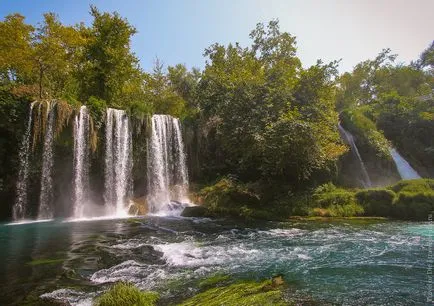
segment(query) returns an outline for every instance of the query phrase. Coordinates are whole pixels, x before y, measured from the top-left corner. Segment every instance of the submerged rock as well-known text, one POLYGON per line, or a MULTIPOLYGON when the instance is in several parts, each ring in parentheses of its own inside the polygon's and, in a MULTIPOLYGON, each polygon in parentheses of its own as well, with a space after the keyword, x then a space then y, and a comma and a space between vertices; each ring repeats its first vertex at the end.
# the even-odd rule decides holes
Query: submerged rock
POLYGON ((149 210, 147 201, 145 196, 143 196, 143 197, 131 199, 131 205, 130 205, 128 213, 131 215, 145 215, 147 214, 149 210))

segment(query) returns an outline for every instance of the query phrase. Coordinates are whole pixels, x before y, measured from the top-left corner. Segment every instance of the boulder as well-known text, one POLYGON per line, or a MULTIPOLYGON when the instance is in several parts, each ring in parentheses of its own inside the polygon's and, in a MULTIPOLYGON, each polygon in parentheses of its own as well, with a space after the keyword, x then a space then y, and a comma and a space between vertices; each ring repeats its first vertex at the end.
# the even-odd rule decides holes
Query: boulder
POLYGON ((185 207, 181 214, 181 216, 186 217, 204 217, 208 215, 208 209, 203 206, 187 206, 189 207, 185 207))
POLYGON ((131 202, 128 213, 131 215, 145 215, 149 212, 148 205, 145 195, 143 197, 131 199, 131 202))

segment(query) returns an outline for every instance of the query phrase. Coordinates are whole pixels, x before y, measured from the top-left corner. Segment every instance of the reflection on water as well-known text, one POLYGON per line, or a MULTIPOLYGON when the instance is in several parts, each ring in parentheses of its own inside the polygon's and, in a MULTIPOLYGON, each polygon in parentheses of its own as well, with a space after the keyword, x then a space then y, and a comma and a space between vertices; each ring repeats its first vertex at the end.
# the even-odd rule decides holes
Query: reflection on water
POLYGON ((0 305, 9 305, 43 294, 52 298, 67 300, 74 305, 90 304, 93 298, 113 282, 123 280, 131 281, 141 288, 158 290, 167 301, 177 301, 193 292, 185 289, 194 288, 198 280, 216 272, 224 272, 236 278, 264 279, 281 272, 290 284, 290 293, 302 299, 308 296, 318 301, 350 305, 370 304, 383 305, 424 304, 426 275, 428 263, 428 249, 433 230, 429 224, 419 223, 389 222, 331 223, 311 222, 273 223, 236 225, 228 221, 212 221, 208 219, 147 217, 143 219, 96 220, 85 222, 68 222, 56 221, 8 226, 0 225, 1 261, 0 280, 1 292, 0 305))

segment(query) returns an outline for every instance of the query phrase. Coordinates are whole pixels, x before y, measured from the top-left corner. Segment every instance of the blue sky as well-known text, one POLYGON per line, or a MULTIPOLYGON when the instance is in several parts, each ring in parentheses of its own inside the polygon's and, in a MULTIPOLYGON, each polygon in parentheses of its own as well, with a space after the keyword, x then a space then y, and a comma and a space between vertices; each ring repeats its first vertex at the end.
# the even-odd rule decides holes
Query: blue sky
POLYGON ((152 68, 153 62, 156 56, 167 66, 182 63, 190 67, 204 67, 205 60, 202 55, 205 48, 215 42, 226 44, 230 42, 239 42, 245 46, 250 43, 248 35, 258 22, 265 22, 276 18, 280 20, 281 29, 297 36, 298 53, 305 66, 313 64, 320 58, 326 61, 341 59, 340 72, 348 71, 360 61, 374 57, 384 48, 390 47, 393 52, 399 54, 398 60, 407 62, 418 57, 434 38, 434 0, 390 0, 319 0, 315 1, 305 0, 201 0, 124 0, 120 1, 110 0, 0 0, 0 17, 16 12, 22 13, 30 24, 36 24, 42 20, 42 14, 49 11, 57 13, 62 21, 67 24, 74 24, 83 21, 90 25, 91 19, 88 12, 90 4, 94 4, 102 11, 117 11, 138 29, 138 33, 133 37, 132 47, 141 62, 141 66, 148 71, 152 68))

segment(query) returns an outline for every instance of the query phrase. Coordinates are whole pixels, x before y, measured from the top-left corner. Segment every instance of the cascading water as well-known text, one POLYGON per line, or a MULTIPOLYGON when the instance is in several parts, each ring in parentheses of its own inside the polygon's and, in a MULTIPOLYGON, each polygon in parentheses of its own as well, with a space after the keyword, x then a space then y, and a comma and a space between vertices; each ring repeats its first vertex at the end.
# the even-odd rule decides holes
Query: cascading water
POLYGON ((107 111, 105 137, 106 146, 105 157, 105 192, 104 196, 106 209, 108 214, 120 216, 127 214, 127 203, 132 191, 131 185, 132 159, 132 135, 130 127, 129 119, 124 110, 108 108, 107 111))
POLYGON ((17 182, 16 190, 17 194, 16 197, 16 201, 13 207, 13 219, 16 220, 24 219, 26 217, 27 205, 27 191, 29 175, 29 168, 30 146, 30 142, 32 127, 33 109, 36 102, 30 103, 30 109, 26 128, 25 133, 23 137, 19 154, 19 174, 17 182))
POLYGON ((356 145, 354 141, 354 138, 352 134, 344 129, 339 122, 338 127, 339 131, 343 134, 345 139, 348 143, 349 144, 354 155, 358 160, 360 164, 362 172, 363 178, 363 183, 364 187, 371 187, 372 185, 369 175, 356 145))
POLYGON ((188 190, 188 177, 186 165, 186 160, 179 119, 166 115, 152 115, 152 131, 148 146, 148 165, 147 169, 148 181, 148 197, 147 197, 149 208, 152 213, 167 211, 171 209, 171 201, 182 202, 188 202, 187 192, 188 190))
POLYGON ((48 219, 52 218, 54 214, 52 206, 52 185, 53 159, 53 149, 54 131, 55 103, 48 102, 47 109, 47 122, 44 140, 42 158, 42 164, 41 187, 39 203, 38 219, 48 219))
POLYGON ((79 113, 76 116, 74 122, 74 165, 73 169, 74 173, 74 193, 73 204, 74 210, 73 214, 75 218, 81 218, 85 217, 85 205, 88 199, 89 173, 89 114, 86 106, 81 106, 79 113))
POLYGON ((422 177, 417 173, 417 171, 413 169, 409 163, 399 154, 397 150, 393 148, 389 148, 390 153, 397 167, 399 173, 402 179, 408 180, 413 179, 418 179, 422 177))

